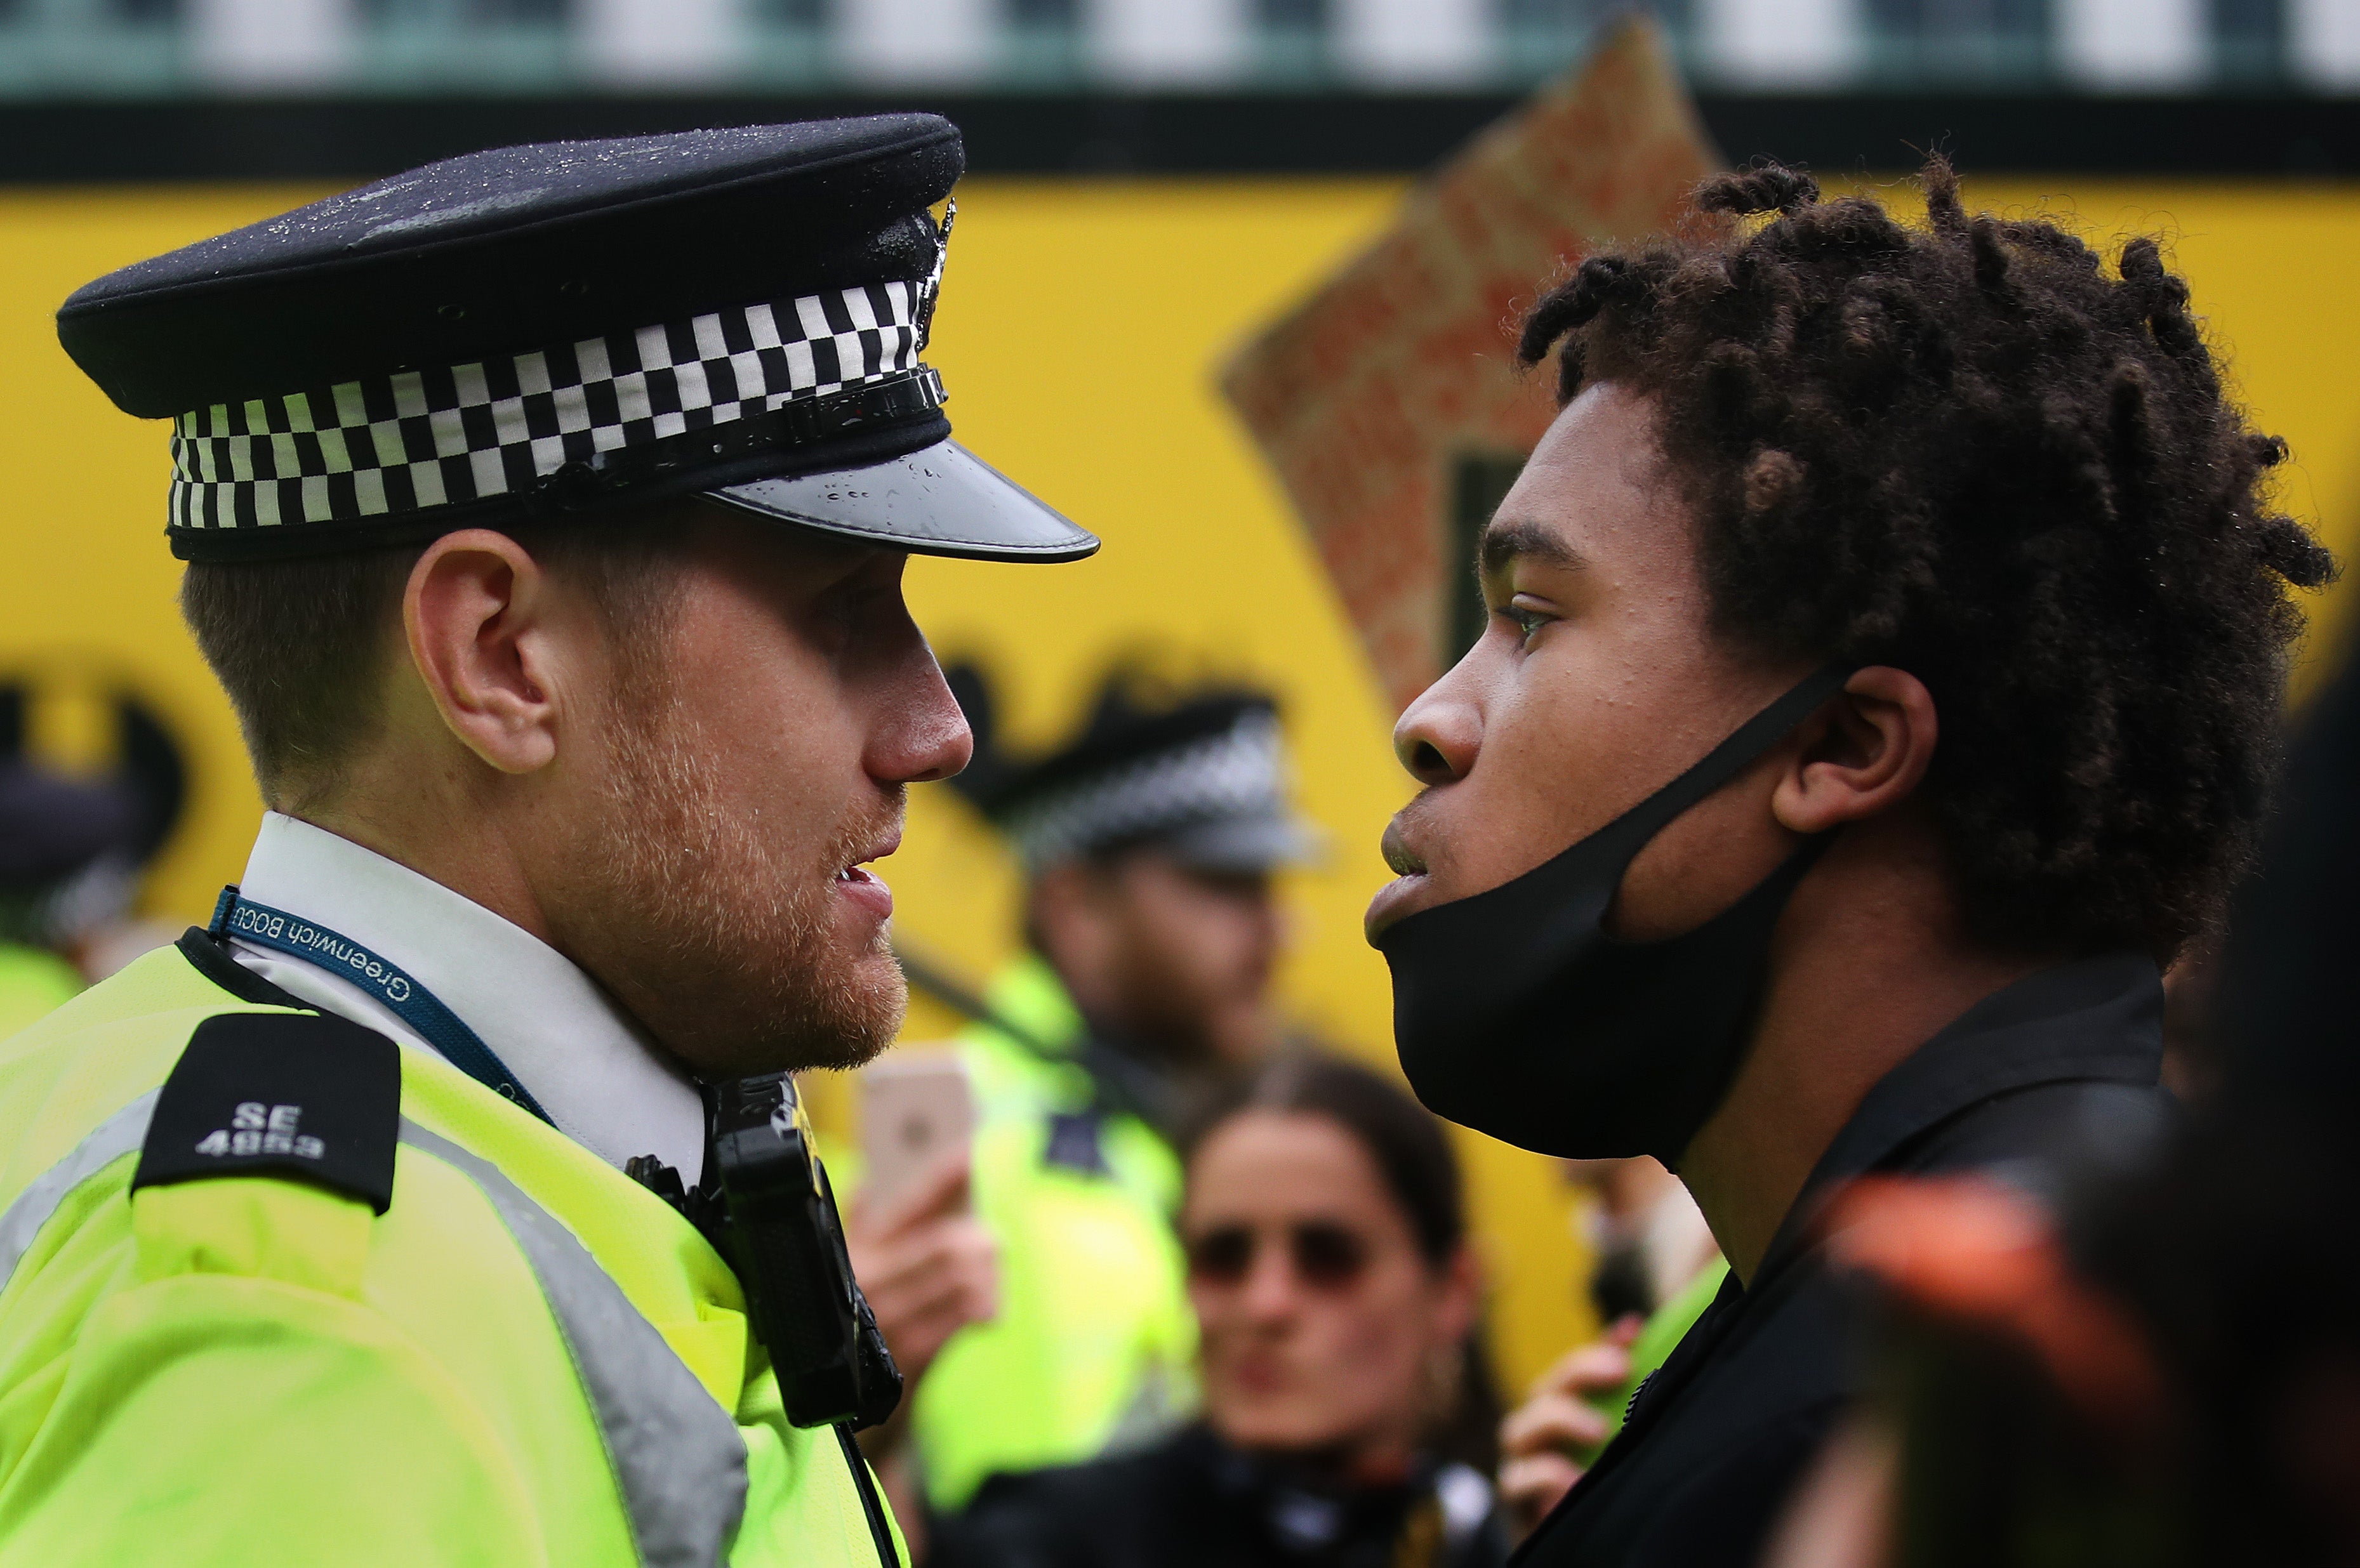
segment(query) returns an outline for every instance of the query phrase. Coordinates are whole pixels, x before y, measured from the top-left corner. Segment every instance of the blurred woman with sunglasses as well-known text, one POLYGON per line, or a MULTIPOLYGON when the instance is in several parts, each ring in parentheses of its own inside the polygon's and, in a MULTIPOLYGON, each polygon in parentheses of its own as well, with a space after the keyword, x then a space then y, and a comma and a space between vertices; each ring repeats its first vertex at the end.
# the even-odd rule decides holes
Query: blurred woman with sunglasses
POLYGON ((1479 1290, 1465 1235, 1459 1170, 1438 1125, 1404 1094, 1367 1070, 1329 1059, 1300 1055, 1270 1065, 1208 1111, 1185 1146, 1187 1183, 1181 1222, 1201 1340, 1202 1419, 1150 1448, 1082 1465, 994 1479, 943 1533, 934 1568, 1183 1568, 1213 1563, 1295 1568, 1497 1568, 1507 1550, 1487 1481, 1489 1422, 1495 1411, 1472 1348, 1479 1290))

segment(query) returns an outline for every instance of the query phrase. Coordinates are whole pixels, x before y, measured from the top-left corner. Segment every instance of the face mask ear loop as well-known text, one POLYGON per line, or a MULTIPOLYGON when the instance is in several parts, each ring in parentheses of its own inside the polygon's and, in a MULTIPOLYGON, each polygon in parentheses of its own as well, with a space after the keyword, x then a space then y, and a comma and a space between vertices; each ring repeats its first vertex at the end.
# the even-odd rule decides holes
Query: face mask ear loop
POLYGON ((1631 861, 1671 821, 1731 780, 1797 725, 1848 681, 1855 667, 1833 662, 1808 677, 1756 713, 1680 775, 1601 828, 1564 849, 1540 866, 1500 886, 1410 915, 1392 927, 1377 943, 1383 952, 1413 931, 1438 922, 1508 916, 1554 931, 1553 941, 1582 941, 1605 916, 1606 901, 1572 909, 1561 902, 1558 874, 1579 862, 1597 869, 1610 889, 1617 888, 1631 861))
POLYGON ((1607 841, 1617 844, 1617 878, 1644 847, 1670 822, 1730 781, 1777 743, 1849 681, 1856 666, 1830 662, 1761 710, 1682 774, 1583 842, 1607 841))

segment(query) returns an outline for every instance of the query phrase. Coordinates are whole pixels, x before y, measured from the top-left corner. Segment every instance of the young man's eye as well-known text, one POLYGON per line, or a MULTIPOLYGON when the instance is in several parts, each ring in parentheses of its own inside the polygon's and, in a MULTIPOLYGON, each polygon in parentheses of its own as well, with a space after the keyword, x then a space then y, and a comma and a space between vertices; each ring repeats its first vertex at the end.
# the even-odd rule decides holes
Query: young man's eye
POLYGON ((1521 640, 1528 643, 1538 630, 1557 618, 1554 615, 1511 604, 1499 608, 1495 613, 1514 626, 1521 640))

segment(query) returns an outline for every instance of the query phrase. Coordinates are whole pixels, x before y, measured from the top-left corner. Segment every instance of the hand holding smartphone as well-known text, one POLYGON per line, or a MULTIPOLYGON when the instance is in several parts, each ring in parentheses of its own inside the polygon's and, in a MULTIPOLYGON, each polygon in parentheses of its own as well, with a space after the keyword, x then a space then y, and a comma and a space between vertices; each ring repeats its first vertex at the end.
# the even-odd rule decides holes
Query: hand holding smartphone
POLYGON ((875 1214, 891 1210, 904 1194, 951 1155, 963 1151, 971 1144, 976 1120, 975 1101, 964 1062, 948 1048, 898 1048, 862 1070, 863 1203, 875 1214))

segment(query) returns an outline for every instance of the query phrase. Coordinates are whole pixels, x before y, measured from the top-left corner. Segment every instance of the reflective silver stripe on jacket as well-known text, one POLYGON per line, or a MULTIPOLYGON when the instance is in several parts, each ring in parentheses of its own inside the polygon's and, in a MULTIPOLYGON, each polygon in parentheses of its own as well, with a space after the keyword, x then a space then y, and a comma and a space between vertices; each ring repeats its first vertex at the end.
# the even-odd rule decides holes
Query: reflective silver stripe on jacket
MULTIPOLYGON (((621 1491, 641 1563, 648 1568, 718 1568, 741 1520, 748 1490, 746 1450, 736 1423, 581 1243, 492 1163, 405 1117, 400 1121, 400 1141, 454 1167, 478 1184, 533 1268, 595 1416, 621 1491)), ((0 1213, 0 1290, 4 1290, 39 1232, 74 1188, 144 1144, 159 1093, 152 1090, 110 1116, 0 1213)))
POLYGON ((594 1409, 628 1511, 641 1562, 650 1568, 710 1568, 720 1563, 742 1517, 748 1491, 747 1454, 733 1415, 722 1408, 581 1243, 493 1164, 405 1117, 400 1124, 401 1141, 448 1162, 473 1179, 488 1197, 530 1261, 570 1349, 594 1409))
POLYGON ((124 1155, 137 1152, 143 1146, 160 1093, 159 1088, 142 1094, 93 1130, 63 1159, 36 1178, 0 1216, 0 1290, 4 1290, 38 1234, 71 1191, 124 1155))

